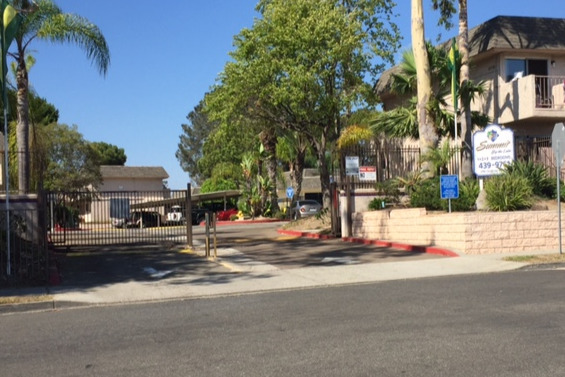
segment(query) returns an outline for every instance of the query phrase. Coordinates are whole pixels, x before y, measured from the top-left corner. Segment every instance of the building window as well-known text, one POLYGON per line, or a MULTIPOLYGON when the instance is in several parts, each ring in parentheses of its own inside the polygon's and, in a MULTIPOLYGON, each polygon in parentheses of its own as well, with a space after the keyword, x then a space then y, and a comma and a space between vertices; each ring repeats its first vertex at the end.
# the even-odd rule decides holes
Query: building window
POLYGON ((520 59, 506 59, 506 70, 505 68, 506 75, 506 83, 512 80, 515 78, 519 78, 526 75, 526 60, 520 59))
POLYGON ((543 59, 505 59, 505 78, 506 82, 513 81, 511 80, 529 75, 544 76, 548 76, 548 61, 543 59))

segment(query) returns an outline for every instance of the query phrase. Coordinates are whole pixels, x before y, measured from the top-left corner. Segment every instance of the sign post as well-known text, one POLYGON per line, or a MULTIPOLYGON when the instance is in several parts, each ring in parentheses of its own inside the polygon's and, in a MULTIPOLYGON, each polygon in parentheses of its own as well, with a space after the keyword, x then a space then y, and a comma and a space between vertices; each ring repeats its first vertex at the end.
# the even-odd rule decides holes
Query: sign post
POLYGON ((554 153, 556 159, 557 193, 558 215, 559 253, 562 254, 562 236, 561 215, 560 192, 560 177, 562 162, 565 155, 565 125, 562 123, 557 123, 554 127, 552 134, 552 149, 554 153))

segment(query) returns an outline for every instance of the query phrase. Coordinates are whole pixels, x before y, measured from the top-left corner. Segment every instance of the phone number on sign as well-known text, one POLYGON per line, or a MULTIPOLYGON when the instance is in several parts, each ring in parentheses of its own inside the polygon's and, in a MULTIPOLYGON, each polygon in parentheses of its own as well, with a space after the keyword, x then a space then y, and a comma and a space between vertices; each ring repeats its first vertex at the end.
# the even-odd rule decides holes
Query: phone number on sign
POLYGON ((489 169, 494 167, 500 169, 504 167, 508 162, 497 162, 493 163, 489 162, 481 162, 483 163, 479 163, 479 168, 482 169, 489 169))

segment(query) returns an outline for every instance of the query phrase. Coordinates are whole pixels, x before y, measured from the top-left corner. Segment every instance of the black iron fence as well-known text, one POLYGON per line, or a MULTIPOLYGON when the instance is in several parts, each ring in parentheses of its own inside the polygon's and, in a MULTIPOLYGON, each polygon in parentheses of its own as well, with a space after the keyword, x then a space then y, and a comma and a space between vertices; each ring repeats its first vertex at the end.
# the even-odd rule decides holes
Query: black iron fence
POLYGON ((47 219, 50 242, 56 247, 84 246, 148 244, 165 244, 186 243, 187 239, 187 218, 185 211, 187 198, 187 190, 162 190, 160 191, 127 191, 105 192, 53 192, 47 193, 47 219))
MULTIPOLYGON (((367 188, 374 188, 376 183, 385 181, 399 177, 405 177, 411 173, 419 171, 421 158, 420 149, 416 147, 406 147, 393 140, 385 143, 377 141, 361 146, 357 145, 341 151, 340 160, 340 169, 334 172, 334 176, 339 178, 340 182, 350 184, 352 188, 362 189, 367 188), (359 167, 375 167, 374 179, 368 179, 359 175, 346 176, 345 162, 346 156, 355 156, 359 158, 359 167)), ((551 136, 541 136, 529 137, 515 136, 515 155, 517 160, 529 160, 542 165, 548 169, 548 173, 553 177, 557 175, 555 159, 551 145, 551 136)), ((448 174, 455 174, 457 170, 457 155, 452 147, 453 156, 447 164, 448 174)), ((565 173, 561 171, 561 179, 565 179, 565 173)))

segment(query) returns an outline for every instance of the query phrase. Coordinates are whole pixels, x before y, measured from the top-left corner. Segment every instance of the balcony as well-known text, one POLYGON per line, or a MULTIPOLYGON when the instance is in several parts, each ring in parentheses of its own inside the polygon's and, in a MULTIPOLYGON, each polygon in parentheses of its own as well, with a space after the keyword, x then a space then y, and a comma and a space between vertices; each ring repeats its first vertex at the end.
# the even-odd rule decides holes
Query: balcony
POLYGON ((565 116, 565 76, 540 76, 528 75, 500 85, 498 94, 499 104, 499 122, 503 124, 524 120, 533 119, 548 120, 562 120, 565 116))

